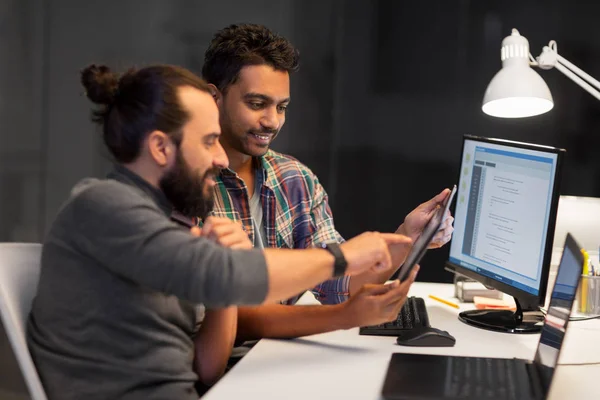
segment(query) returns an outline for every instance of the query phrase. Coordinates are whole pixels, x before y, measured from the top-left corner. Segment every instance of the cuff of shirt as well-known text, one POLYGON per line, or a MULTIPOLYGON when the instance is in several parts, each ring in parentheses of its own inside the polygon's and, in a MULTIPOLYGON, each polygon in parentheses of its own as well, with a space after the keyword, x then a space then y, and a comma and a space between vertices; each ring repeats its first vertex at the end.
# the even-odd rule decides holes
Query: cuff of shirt
POLYGON ((313 289, 311 291, 320 303, 327 305, 337 304, 345 302, 349 297, 349 290, 350 276, 344 276, 342 277, 326 281, 322 283, 313 289))

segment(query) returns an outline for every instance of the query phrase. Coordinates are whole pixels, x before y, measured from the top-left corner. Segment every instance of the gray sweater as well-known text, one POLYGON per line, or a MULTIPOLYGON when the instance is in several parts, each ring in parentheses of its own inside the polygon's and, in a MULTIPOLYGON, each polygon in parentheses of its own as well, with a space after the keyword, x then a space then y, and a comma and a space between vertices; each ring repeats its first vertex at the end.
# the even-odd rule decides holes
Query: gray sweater
POLYGON ((73 190, 70 198, 59 212, 45 240, 43 249, 40 282, 27 327, 28 344, 49 399, 198 399, 193 386, 198 376, 191 370, 194 353, 193 338, 198 321, 197 311, 200 303, 210 308, 236 304, 258 304, 265 299, 268 288, 268 277, 264 256, 257 250, 235 251, 221 247, 206 239, 192 236, 188 230, 170 220, 171 206, 164 195, 141 178, 123 167, 117 167, 107 180, 88 179, 81 182, 73 190))

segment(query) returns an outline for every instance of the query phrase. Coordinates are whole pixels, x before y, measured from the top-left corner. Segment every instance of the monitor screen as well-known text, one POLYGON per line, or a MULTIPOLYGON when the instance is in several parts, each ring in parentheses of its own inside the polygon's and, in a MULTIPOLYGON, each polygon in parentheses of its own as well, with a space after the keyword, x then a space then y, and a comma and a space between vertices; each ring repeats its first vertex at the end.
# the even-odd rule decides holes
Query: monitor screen
POLYGON ((556 149, 505 141, 470 137, 464 138, 459 185, 456 201, 454 232, 450 250, 450 263, 488 278, 486 282, 498 282, 533 296, 540 296, 540 287, 547 279, 547 273, 543 274, 544 255, 547 248, 547 241, 552 242, 552 232, 549 236, 549 224, 555 224, 551 214, 553 199, 558 195, 554 192, 558 165, 558 155, 556 149))

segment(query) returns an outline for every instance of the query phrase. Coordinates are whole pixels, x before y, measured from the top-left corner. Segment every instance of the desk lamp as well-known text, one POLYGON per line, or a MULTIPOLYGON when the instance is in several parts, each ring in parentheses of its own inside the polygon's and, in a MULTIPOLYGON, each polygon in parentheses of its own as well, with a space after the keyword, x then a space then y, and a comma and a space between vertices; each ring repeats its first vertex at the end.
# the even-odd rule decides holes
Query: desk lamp
POLYGON ((491 80, 484 95, 482 108, 483 112, 491 116, 507 118, 518 118, 538 115, 550 111, 553 107, 553 100, 548 86, 538 73, 530 67, 536 66, 542 69, 556 68, 600 101, 600 82, 558 54, 556 42, 552 40, 544 47, 542 52, 535 60, 530 53, 528 40, 513 29, 512 34, 503 40, 501 51, 502 68, 491 80))

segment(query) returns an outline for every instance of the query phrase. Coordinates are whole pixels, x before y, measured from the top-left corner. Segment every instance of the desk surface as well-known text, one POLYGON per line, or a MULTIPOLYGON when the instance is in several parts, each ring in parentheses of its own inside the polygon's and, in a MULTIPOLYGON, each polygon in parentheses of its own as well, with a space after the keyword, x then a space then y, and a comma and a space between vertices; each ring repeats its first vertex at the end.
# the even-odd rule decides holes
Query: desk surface
MULTIPOLYGON (((209 400, 242 398, 247 399, 379 399, 391 353, 397 352, 533 359, 540 334, 518 335, 492 332, 468 326, 457 319, 458 312, 473 308, 473 304, 465 304, 458 310, 428 298, 429 293, 449 299, 453 297, 453 286, 449 284, 415 283, 411 289, 411 295, 423 297, 426 302, 432 326, 448 331, 457 339, 456 346, 449 348, 412 348, 395 345, 395 337, 359 336, 358 328, 338 331, 291 340, 277 340, 263 339, 218 383, 202 398, 209 400)), ((574 366, 558 365, 549 399, 600 399, 600 385, 595 383, 600 377, 600 365, 574 366)), ((563 364, 594 362, 600 362, 600 347, 595 339, 600 338, 600 320, 570 322, 559 362, 563 364)), ((306 294, 303 299, 306 305, 306 294)))

